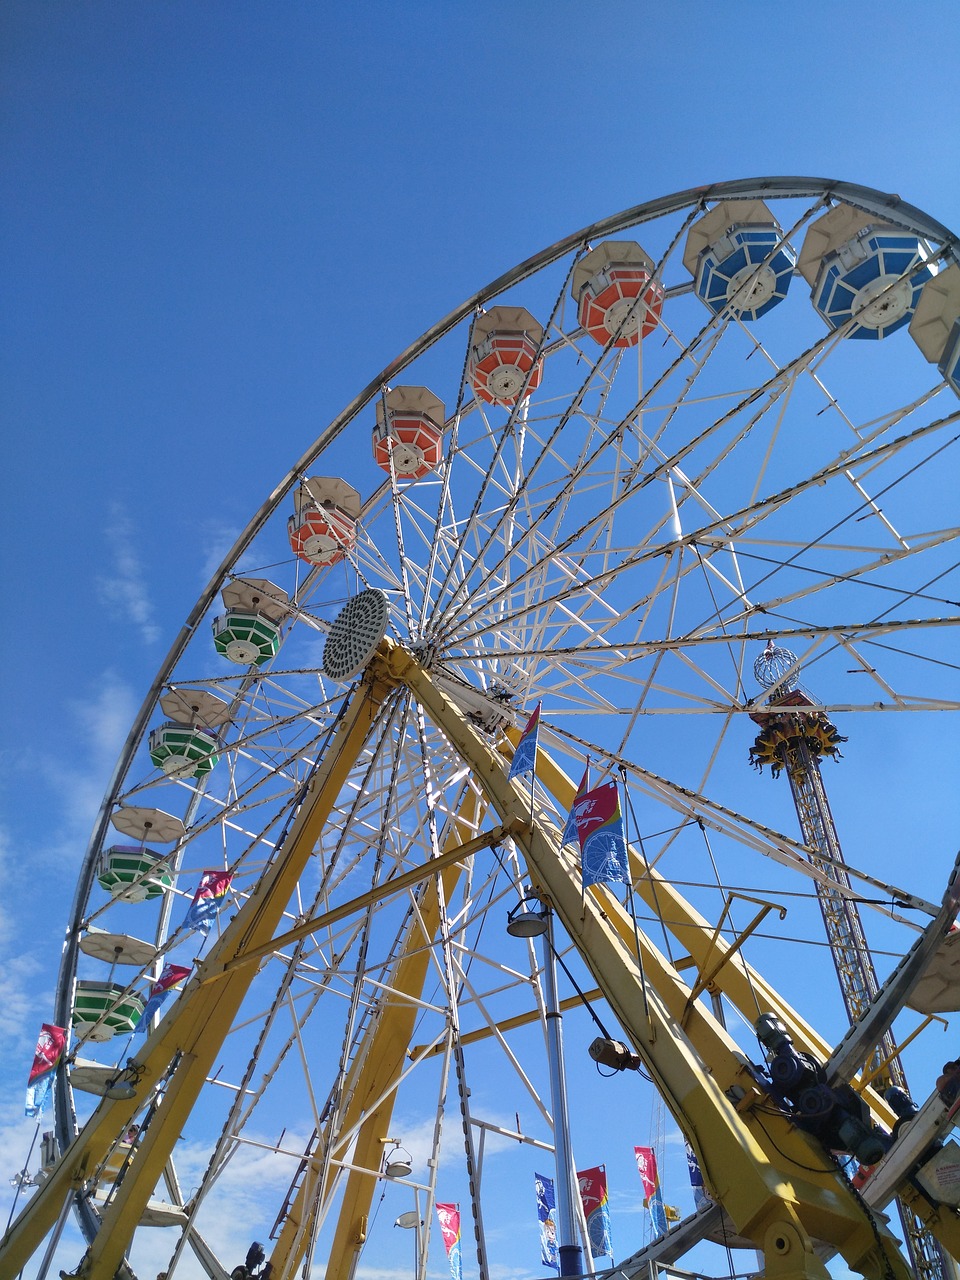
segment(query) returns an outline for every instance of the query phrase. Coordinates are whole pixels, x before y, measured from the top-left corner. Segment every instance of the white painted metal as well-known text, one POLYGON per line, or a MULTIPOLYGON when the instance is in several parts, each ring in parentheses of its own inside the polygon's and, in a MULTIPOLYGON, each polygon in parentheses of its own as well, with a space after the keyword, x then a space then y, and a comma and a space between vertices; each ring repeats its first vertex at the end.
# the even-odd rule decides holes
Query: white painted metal
MULTIPOLYGON (((946 229, 908 206, 860 188, 808 179, 765 179, 684 193, 597 223, 510 272, 431 329, 336 417, 265 501, 187 618, 132 728, 80 878, 58 995, 59 1018, 68 1020, 84 925, 122 932, 95 883, 96 860, 110 816, 136 840, 176 842, 177 894, 152 921, 175 948, 186 944, 177 929, 201 868, 231 866, 238 901, 252 896, 331 736, 345 691, 324 671, 320 652, 346 600, 376 589, 390 603, 388 635, 413 649, 460 708, 495 743, 544 699, 544 742, 576 778, 589 754, 596 770, 624 766, 651 860, 675 876, 706 881, 699 826, 709 831, 727 882, 749 886, 782 868, 810 872, 801 845, 776 829, 742 778, 750 735, 744 674, 770 637, 790 643, 830 710, 863 718, 880 741, 904 721, 935 711, 952 723, 960 698, 944 657, 958 626, 948 574, 959 538, 954 516, 925 477, 942 473, 960 411, 906 336, 883 398, 858 382, 850 362, 873 357, 824 329, 799 288, 791 290, 770 331, 704 315, 681 264, 685 227, 715 200, 765 201, 797 243, 829 199, 845 198, 868 219, 906 226, 935 245, 948 241, 946 229), (644 344, 641 382, 631 352, 602 349, 579 333, 569 284, 587 245, 637 230, 666 288, 662 329, 644 344), (459 394, 473 312, 496 302, 528 308, 545 329, 542 386, 517 408, 479 404, 459 394), (413 483, 385 479, 370 457, 369 438, 382 388, 402 382, 431 385, 451 407, 443 468, 413 483), (268 565, 289 608, 281 653, 256 673, 232 671, 213 654, 203 622, 240 573, 241 565, 268 565), (222 762, 204 785, 160 779, 145 761, 143 737, 172 688, 204 691, 228 710, 222 762), (357 547, 340 563, 320 572, 292 561, 284 521, 297 502, 338 499, 358 521, 357 547), (336 494, 297 488, 314 470, 342 476, 336 494), (144 825, 157 806, 180 813, 169 826, 144 825)), ((386 1004, 411 1002, 423 1024, 414 1041, 439 1050, 413 1058, 391 1097, 419 1099, 434 1124, 449 1010, 456 1009, 464 1050, 467 1125, 483 1135, 509 1128, 510 1115, 488 1115, 479 1094, 489 1071, 519 1111, 524 1138, 551 1147, 542 1046, 543 998, 536 956, 504 952, 501 921, 523 890, 523 868, 508 856, 474 854, 446 904, 447 937, 430 950, 429 979, 418 994, 403 989, 395 969, 422 915, 416 891, 339 918, 266 960, 225 1049, 223 1066, 183 1140, 204 1156, 184 1174, 191 1228, 175 1258, 176 1267, 223 1205, 265 1129, 285 1173, 274 1211, 305 1182, 318 1130, 342 1113, 343 1091, 386 1004)), ((286 925, 328 912, 434 856, 450 832, 467 841, 485 821, 460 816, 477 786, 452 746, 403 693, 390 693, 287 911, 286 925)), ((349 1174, 354 1125, 324 1159, 330 1181, 313 1226, 319 1260, 349 1174)), ((907 884, 887 911, 884 928, 934 908, 907 884)), ((64 1080, 57 1108, 62 1143, 86 1109, 64 1080)), ((869 866, 853 891, 888 898, 893 876, 869 866)), ((537 812, 560 828, 566 816, 538 789, 537 812)), ((211 1248, 198 1265, 215 1275, 211 1248)))

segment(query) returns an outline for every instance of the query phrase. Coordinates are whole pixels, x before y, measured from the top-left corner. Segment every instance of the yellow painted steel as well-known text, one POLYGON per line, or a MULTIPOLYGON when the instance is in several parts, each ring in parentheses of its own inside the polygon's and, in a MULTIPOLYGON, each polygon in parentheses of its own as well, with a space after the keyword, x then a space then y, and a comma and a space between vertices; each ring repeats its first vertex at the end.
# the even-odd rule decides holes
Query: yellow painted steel
MULTIPOLYGON (((909 1272, 884 1227, 873 1227, 818 1145, 769 1105, 746 1060, 717 1021, 690 997, 690 987, 601 886, 581 894, 577 864, 559 848, 558 831, 543 814, 531 825, 527 789, 507 780, 503 762, 409 652, 385 640, 340 722, 283 847, 272 866, 142 1051, 141 1097, 166 1075, 165 1094, 82 1266, 88 1280, 111 1280, 258 966, 243 959, 272 952, 283 911, 390 688, 404 684, 470 767, 478 792, 450 827, 445 854, 475 835, 486 802, 522 846, 531 879, 552 905, 623 1028, 697 1152, 708 1187, 738 1228, 766 1250, 767 1272, 782 1277, 826 1277, 810 1246, 811 1237, 835 1244, 849 1265, 871 1277, 908 1280, 909 1272)), ((372 1025, 343 1082, 343 1109, 327 1126, 308 1161, 273 1254, 275 1280, 289 1280, 305 1256, 319 1214, 325 1214, 342 1188, 327 1280, 349 1280, 360 1254, 377 1174, 389 1129, 396 1083, 404 1068, 430 955, 439 928, 440 902, 436 880, 426 885, 393 980, 398 996, 372 1025), (339 1166, 353 1140, 350 1171, 339 1166)), ((16 1275, 49 1231, 68 1191, 91 1177, 143 1104, 104 1099, 0 1245, 0 1275, 16 1275)), ((729 948, 667 882, 634 861, 637 891, 670 925, 701 972, 729 948)), ((823 1059, 830 1049, 738 955, 728 955, 711 981, 750 1017, 769 1009, 785 1019, 798 1046, 823 1059)), ((538 773, 563 806, 573 800, 573 785, 541 751, 538 773)), ((929 1228, 954 1251, 958 1220, 925 1205, 929 1228)), ((446 859, 438 877, 446 901, 461 872, 460 862, 446 859)))
MULTIPOLYGON (((636 894, 641 897, 685 949, 700 973, 714 969, 709 986, 721 990, 751 1025, 762 1013, 772 1012, 782 1019, 788 1028, 797 1048, 825 1063, 833 1049, 799 1013, 782 998, 768 981, 735 953, 733 944, 715 935, 715 928, 656 869, 648 869, 635 849, 630 847, 630 868, 636 894), (722 958, 724 963, 717 969, 717 961, 722 958)), ((575 786, 542 749, 538 754, 538 775, 547 789, 555 796, 561 809, 569 809, 575 799, 575 786)), ((863 1095, 877 1121, 890 1129, 897 1118, 884 1100, 872 1090, 865 1090, 863 1095)))
MULTIPOLYGON (((303 1260, 318 1209, 326 1207, 342 1173, 334 1162, 345 1157, 351 1134, 358 1133, 347 1176, 327 1270, 327 1280, 346 1280, 353 1273, 364 1239, 365 1227, 376 1186, 376 1176, 358 1170, 379 1170, 383 1152, 383 1141, 389 1134, 395 1096, 392 1089, 403 1070, 419 1010, 413 1000, 421 996, 429 964, 429 948, 434 944, 440 919, 440 901, 436 881, 427 884, 391 980, 391 986, 408 999, 388 1000, 357 1052, 341 1091, 348 1101, 334 1133, 331 1121, 310 1160, 271 1257, 274 1280, 290 1280, 303 1260)), ((479 814, 477 794, 469 792, 446 840, 444 853, 460 845, 476 830, 479 814)), ((443 900, 448 901, 462 870, 461 864, 446 864, 438 874, 442 878, 443 900)))
MULTIPOLYGON (((633 925, 613 895, 598 887, 583 895, 577 865, 559 848, 558 831, 538 821, 519 837, 531 876, 546 895, 589 967, 605 997, 699 1157, 707 1186, 728 1212, 737 1230, 767 1250, 771 1262, 781 1263, 790 1254, 797 1268, 779 1273, 823 1278, 827 1273, 810 1249, 811 1238, 834 1244, 849 1265, 871 1277, 911 1276, 890 1233, 872 1223, 818 1145, 772 1108, 754 1080, 750 1066, 723 1028, 696 1003, 687 1010, 690 988, 642 933, 634 935, 633 925), (643 976, 633 947, 638 939, 643 976), (678 1023, 687 1009, 685 1030, 678 1023)), ((503 823, 522 819, 530 801, 522 788, 506 779, 501 757, 491 749, 407 651, 391 646, 386 661, 390 673, 409 687, 433 723, 439 725, 466 762, 503 823)))
MULTIPOLYGON (((503 1020, 490 1026, 485 1026, 473 1031, 462 1034, 459 1038, 460 1045, 465 1046, 492 1038, 496 1034, 501 1034, 542 1020, 543 1015, 541 1010, 536 1009, 503 1020)), ((566 997, 558 1002, 558 1011, 562 1013, 581 1007, 584 1001, 589 1003, 602 997, 602 993, 597 987, 584 992, 582 996, 566 997)), ((425 1046, 413 1046, 410 1051, 410 1057, 419 1056, 430 1057, 442 1052, 442 1045, 429 1049, 425 1046)))
POLYGON ((923 1225, 947 1251, 954 1260, 960 1260, 960 1218, 956 1209, 945 1205, 933 1205, 922 1192, 909 1182, 905 1182, 898 1188, 897 1196, 920 1220, 923 1225))
POLYGON ((141 1107, 143 1095, 166 1075, 165 1094, 116 1194, 103 1216, 101 1228, 83 1260, 81 1274, 89 1280, 112 1280, 191 1109, 256 972, 255 964, 224 973, 224 965, 237 955, 272 938, 346 778, 358 756, 389 686, 368 676, 358 688, 344 712, 280 852, 165 1018, 150 1036, 136 1062, 143 1067, 139 1100, 122 1102, 104 1099, 0 1244, 0 1276, 16 1276, 51 1229, 70 1188, 78 1189, 94 1172, 141 1107), (222 975, 217 983, 203 981, 214 973, 222 975))
MULTIPOLYGON (((262 960, 279 950, 314 934, 341 920, 357 915, 368 907, 403 892, 436 875, 449 864, 460 862, 476 852, 500 843, 508 836, 514 834, 513 829, 501 826, 470 840, 447 849, 429 862, 400 874, 362 895, 290 929, 265 944, 247 950, 224 966, 224 971, 228 972, 235 968, 262 960)), ((209 981, 218 979, 220 975, 214 975, 209 981)))

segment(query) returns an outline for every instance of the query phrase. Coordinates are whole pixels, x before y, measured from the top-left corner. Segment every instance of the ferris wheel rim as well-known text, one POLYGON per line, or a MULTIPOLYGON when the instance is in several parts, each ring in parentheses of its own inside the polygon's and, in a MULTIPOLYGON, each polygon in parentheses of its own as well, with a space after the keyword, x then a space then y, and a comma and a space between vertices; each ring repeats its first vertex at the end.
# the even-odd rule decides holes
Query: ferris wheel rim
POLYGON ((841 200, 870 213, 886 216, 917 233, 940 241, 943 254, 960 264, 960 237, 915 206, 879 189, 835 179, 791 176, 767 176, 708 184, 649 200, 588 225, 526 259, 498 277, 447 314, 394 358, 345 406, 277 484, 235 540, 185 619, 144 697, 121 750, 95 823, 90 847, 104 836, 112 793, 129 762, 130 753, 142 735, 163 680, 174 667, 193 631, 252 538, 319 454, 349 424, 391 378, 401 372, 436 341, 491 298, 594 237, 611 234, 660 215, 714 200, 784 195, 799 198, 813 196, 841 200))
MULTIPOLYGON (((573 234, 501 276, 431 328, 381 372, 332 422, 257 511, 199 598, 170 649, 133 724, 105 798, 95 833, 78 884, 77 903, 88 897, 94 874, 94 858, 99 850, 115 796, 146 726, 160 691, 175 668, 197 626, 210 607, 216 593, 249 544, 310 465, 356 417, 390 378, 403 371, 430 347, 485 302, 573 250, 586 239, 615 232, 653 218, 713 200, 744 198, 750 195, 783 196, 832 196, 889 218, 898 210, 909 225, 922 227, 924 234, 942 236, 951 247, 955 242, 944 228, 895 198, 847 184, 800 178, 796 179, 755 179, 694 189, 634 207, 573 234)), ((69 994, 58 986, 58 1012, 69 1011, 69 994)), ((79 919, 77 906, 70 919, 75 922, 79 919)))

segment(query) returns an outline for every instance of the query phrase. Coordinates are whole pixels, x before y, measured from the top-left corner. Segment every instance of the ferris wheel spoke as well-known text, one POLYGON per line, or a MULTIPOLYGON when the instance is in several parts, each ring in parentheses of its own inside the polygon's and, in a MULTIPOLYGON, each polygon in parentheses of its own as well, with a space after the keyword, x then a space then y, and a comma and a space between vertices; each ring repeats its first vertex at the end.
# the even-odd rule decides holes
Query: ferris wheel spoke
MULTIPOLYGON (((165 1192, 178 1224, 169 1280, 230 1273, 213 1247, 244 1178, 263 1175, 247 1229, 274 1242, 275 1280, 326 1268, 326 1280, 377 1270, 395 1249, 393 1206, 412 1194, 425 1222, 438 1202, 459 1200, 478 1231, 497 1214, 496 1177, 478 1178, 479 1135, 501 1135, 504 1171, 527 1143, 547 1157, 555 1145, 548 1064, 542 1052, 548 1015, 536 945, 504 935, 503 921, 536 885, 578 899, 584 920, 595 898, 579 891, 573 845, 547 855, 563 830, 586 759, 592 778, 617 780, 641 908, 638 934, 659 921, 702 967, 709 938, 743 951, 719 976, 742 984, 728 1038, 754 1057, 752 1019, 768 999, 816 1055, 830 1050, 759 974, 766 957, 792 951, 783 973, 795 988, 797 942, 808 942, 810 985, 825 1008, 833 955, 852 955, 840 930, 821 938, 819 893, 840 913, 876 905, 883 930, 877 975, 930 903, 817 850, 749 786, 748 744, 771 716, 840 717, 834 731, 896 756, 904 790, 929 783, 919 728, 928 712, 960 711, 954 641, 960 588, 948 476, 960 418, 935 340, 896 308, 946 296, 958 260, 947 229, 891 197, 814 179, 766 179, 682 193, 587 228, 511 271, 430 330, 334 419, 257 512, 191 613, 131 730, 83 869, 57 994, 58 1016, 100 1072, 115 1071, 117 1006, 146 994, 162 965, 188 958, 203 980, 161 1011, 145 1044, 173 1043, 197 989, 214 1008, 207 961, 237 918, 257 919, 264 891, 290 864, 290 836, 322 805, 268 936, 234 956, 250 985, 224 1026, 202 1028, 205 1078, 162 1171, 135 1147, 119 1191, 113 1173, 123 1134, 90 1141, 99 1200, 165 1192), (150 732, 184 700, 220 709, 218 725, 175 722, 219 757, 205 773, 151 752, 150 732), (336 681, 336 619, 371 592, 385 601, 386 627, 336 681), (741 938, 730 924, 729 895, 778 897, 791 902, 791 926, 741 938), (89 931, 156 938, 155 958, 104 981, 89 931), (216 866, 233 876, 209 943, 186 923, 201 874, 216 866), (885 276, 847 305, 823 283, 839 251, 885 276), (533 705, 542 706, 538 772, 510 783, 503 775, 533 705), (918 242, 907 266, 883 267, 882 226, 918 242), (386 1136, 410 1142, 412 1171, 386 1174, 386 1136), (792 650, 769 685, 757 675, 760 655, 789 643, 792 650), (499 399, 476 373, 488 340, 502 378, 499 399), (100 993, 90 1015, 76 995, 92 982, 100 993), (502 816, 523 809, 533 835, 502 816), (730 265, 751 234, 761 248, 730 265), (803 711, 784 710, 789 682, 803 711), (906 332, 887 343, 894 313, 906 332)), ((725 1070, 690 1033, 710 1016, 701 998, 650 1046, 625 1011, 621 1027, 600 993, 595 955, 578 947, 571 905, 571 936, 555 945, 613 1035, 656 1055, 675 1042, 706 1081, 725 1070)), ((57 1104, 61 1149, 98 1109, 71 1059, 57 1104)), ((152 1075, 138 1081, 128 1114, 144 1123, 168 1079, 150 1055, 152 1075)), ((437 1270, 436 1248, 420 1226, 417 1280, 437 1270)), ((498 1252, 503 1218, 480 1239, 492 1268, 513 1264, 498 1252)), ((147 1227, 128 1243, 132 1271, 152 1260, 147 1227)), ((670 1002, 686 980, 680 972, 654 994, 670 1002)))
MULTIPOLYGON (((475 499, 472 512, 467 521, 467 530, 473 524, 485 495, 486 487, 495 470, 503 467, 502 454, 508 437, 512 435, 517 417, 524 412, 525 393, 531 377, 558 316, 562 312, 566 295, 566 289, 580 254, 576 254, 570 264, 565 278, 553 304, 548 322, 544 327, 522 386, 509 413, 506 428, 497 436, 488 429, 488 433, 495 441, 492 463, 488 466, 475 499)), ((441 581, 439 596, 443 596, 447 592, 452 574, 449 568, 441 581)), ((486 414, 478 396, 477 401, 481 415, 486 423, 486 414)), ((468 334, 468 344, 473 340, 473 325, 468 334)), ((455 600, 457 593, 456 589, 452 595, 455 600)), ((468 456, 461 452, 460 457, 468 456)), ((509 496, 509 486, 506 491, 509 496)))
MULTIPOLYGON (((821 485, 838 471, 844 469, 842 463, 834 463, 822 468, 805 481, 791 486, 790 490, 763 499, 737 511, 722 522, 714 521, 700 528, 697 533, 686 535, 692 541, 699 541, 710 535, 722 534, 736 528, 740 534, 775 512, 781 506, 810 490, 821 485)), ((635 497, 638 492, 649 485, 652 475, 648 474, 622 493, 599 515, 580 528, 569 534, 555 549, 560 555, 566 553, 581 540, 592 525, 609 518, 611 508, 635 497)), ((512 580, 514 587, 526 582, 532 571, 528 569, 512 580)), ((876 454, 885 454, 900 446, 901 441, 879 447, 876 454)), ((927 433, 931 428, 921 428, 906 438, 912 441, 927 433)), ((640 557, 624 556, 621 568, 633 563, 640 557)), ((458 619, 461 626, 468 625, 473 619, 468 615, 458 619)), ((487 598, 487 603, 496 602, 497 592, 487 598)), ((670 468, 675 467, 677 454, 670 459, 670 468)), ((662 464, 654 474, 661 473, 667 464, 662 464)), ((532 525, 524 536, 530 536, 532 525)))
MULTIPOLYGON (((522 486, 529 492, 533 481, 552 452, 552 445, 568 422, 581 412, 582 402, 590 387, 589 373, 575 394, 569 407, 565 408, 556 422, 549 437, 541 442, 538 454, 525 469, 522 486)), ((544 509, 523 531, 522 537, 527 538, 548 512, 562 503, 564 491, 569 491, 569 485, 575 481, 583 466, 604 450, 609 437, 604 436, 599 444, 589 453, 585 453, 585 462, 577 465, 570 473, 569 482, 558 498, 550 487, 545 492, 549 498, 544 509)), ((487 535, 487 541, 478 548, 477 559, 481 561, 500 530, 500 525, 513 509, 509 502, 499 512, 487 535)), ((458 602, 463 597, 463 580, 460 585, 452 594, 451 603, 438 620, 448 625, 457 618, 458 602)), ((487 585, 482 579, 474 588, 483 591, 487 585)))

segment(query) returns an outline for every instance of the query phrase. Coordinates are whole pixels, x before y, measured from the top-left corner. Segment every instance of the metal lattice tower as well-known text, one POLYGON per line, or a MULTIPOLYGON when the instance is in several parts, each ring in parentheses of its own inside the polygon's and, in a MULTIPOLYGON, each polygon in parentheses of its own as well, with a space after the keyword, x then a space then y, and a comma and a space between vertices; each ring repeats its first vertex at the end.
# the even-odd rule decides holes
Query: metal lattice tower
MULTIPOLYGON (((769 763, 774 777, 786 771, 809 861, 822 874, 814 882, 844 1003, 851 1024, 857 1023, 880 986, 851 887, 840 842, 820 771, 822 755, 838 756, 842 738, 824 712, 815 707, 799 688, 799 662, 795 654, 770 642, 753 666, 756 679, 768 691, 767 710, 751 713, 751 718, 762 728, 749 755, 757 768, 769 763)), ((899 1213, 917 1280, 952 1280, 954 1271, 912 1210, 898 1201, 899 1213)), ((907 1079, 891 1032, 886 1032, 867 1065, 876 1086, 894 1085, 908 1093, 907 1079)))

